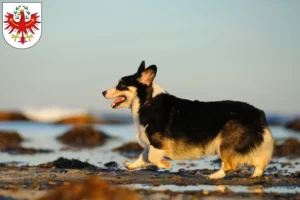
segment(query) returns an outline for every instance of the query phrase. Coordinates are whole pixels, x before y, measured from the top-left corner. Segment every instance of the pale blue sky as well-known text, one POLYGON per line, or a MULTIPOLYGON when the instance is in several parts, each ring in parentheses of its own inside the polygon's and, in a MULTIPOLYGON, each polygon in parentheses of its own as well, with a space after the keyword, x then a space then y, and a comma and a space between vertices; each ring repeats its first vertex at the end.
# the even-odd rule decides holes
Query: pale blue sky
POLYGON ((120 77, 134 73, 143 59, 149 65, 155 63, 158 67, 157 83, 171 93, 181 97, 209 101, 228 99, 246 101, 269 112, 300 112, 300 0, 251 0, 203 1, 199 0, 177 1, 120 1, 102 1, 96 0, 86 1, 52 0, 43 2, 43 24, 42 37, 37 45, 28 50, 18 50, 7 45, 2 36, 0 40, 0 109, 21 108, 27 106, 41 107, 56 105, 66 107, 102 109, 109 110, 110 101, 104 99, 101 94, 102 91, 115 85, 120 77))

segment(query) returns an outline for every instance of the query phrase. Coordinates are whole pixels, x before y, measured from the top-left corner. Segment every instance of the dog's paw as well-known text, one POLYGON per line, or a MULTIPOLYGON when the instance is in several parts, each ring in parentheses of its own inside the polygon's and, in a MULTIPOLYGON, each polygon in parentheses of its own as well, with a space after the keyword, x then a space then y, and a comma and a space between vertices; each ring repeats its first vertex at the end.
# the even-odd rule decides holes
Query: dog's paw
POLYGON ((146 164, 144 163, 138 163, 140 164, 135 163, 131 163, 127 161, 125 161, 124 165, 128 170, 132 170, 142 167, 146 168, 146 164))
POLYGON ((222 170, 220 170, 216 172, 211 174, 206 177, 208 179, 215 180, 220 179, 226 176, 226 173, 222 170))
POLYGON ((172 166, 169 161, 165 160, 163 160, 161 161, 162 167, 160 168, 171 169, 172 167, 172 166))
POLYGON ((124 165, 127 169, 131 170, 135 168, 134 167, 133 164, 127 161, 125 161, 124 165))
POLYGON ((158 163, 152 163, 152 164, 161 169, 168 169, 172 168, 172 165, 170 164, 171 163, 165 160, 162 160, 158 163))

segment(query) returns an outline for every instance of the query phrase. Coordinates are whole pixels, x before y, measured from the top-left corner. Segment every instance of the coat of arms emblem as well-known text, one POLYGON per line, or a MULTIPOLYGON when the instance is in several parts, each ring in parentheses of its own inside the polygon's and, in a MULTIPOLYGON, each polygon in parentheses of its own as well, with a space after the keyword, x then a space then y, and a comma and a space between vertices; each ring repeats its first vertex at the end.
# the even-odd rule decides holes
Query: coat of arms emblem
POLYGON ((42 18, 41 7, 41 3, 3 3, 3 36, 7 43, 16 48, 23 49, 29 48, 36 44, 39 40, 41 36, 42 27, 41 16, 42 18))

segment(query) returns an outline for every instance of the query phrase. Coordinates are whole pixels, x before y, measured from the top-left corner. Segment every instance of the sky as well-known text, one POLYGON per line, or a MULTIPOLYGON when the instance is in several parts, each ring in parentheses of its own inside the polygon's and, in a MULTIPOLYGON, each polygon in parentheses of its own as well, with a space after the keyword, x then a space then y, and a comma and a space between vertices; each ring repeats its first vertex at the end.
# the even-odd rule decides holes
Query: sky
POLYGON ((158 70, 155 82, 175 96, 203 101, 234 100, 247 102, 268 112, 287 113, 300 113, 300 0, 259 0, 243 1, 237 0, 217 1, 191 0, 187 1, 175 0, 134 1, 116 0, 105 1, 93 0, 86 1, 52 0, 42 2, 42 35, 40 40, 34 47, 24 50, 13 48, 6 43, 3 37, 0 38, 0 109, 21 109, 25 107, 37 107, 58 106, 70 108, 81 108, 103 110, 110 110, 111 101, 103 98, 102 91, 115 86, 120 77, 135 73, 142 60, 146 60, 146 65, 157 64, 158 70))

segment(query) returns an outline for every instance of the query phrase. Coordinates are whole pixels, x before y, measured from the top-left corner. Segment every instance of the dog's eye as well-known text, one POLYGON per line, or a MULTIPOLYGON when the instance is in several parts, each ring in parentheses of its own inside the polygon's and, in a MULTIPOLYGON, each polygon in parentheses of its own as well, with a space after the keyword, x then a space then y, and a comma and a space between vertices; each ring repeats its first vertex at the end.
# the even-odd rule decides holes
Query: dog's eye
POLYGON ((117 86, 116 88, 119 90, 126 90, 127 88, 125 84, 124 86, 124 84, 120 82, 117 86))

